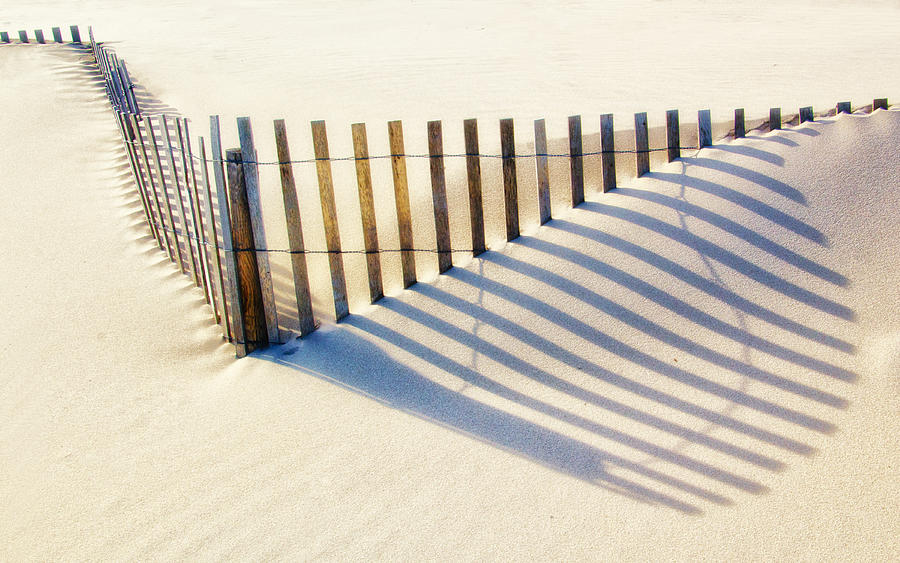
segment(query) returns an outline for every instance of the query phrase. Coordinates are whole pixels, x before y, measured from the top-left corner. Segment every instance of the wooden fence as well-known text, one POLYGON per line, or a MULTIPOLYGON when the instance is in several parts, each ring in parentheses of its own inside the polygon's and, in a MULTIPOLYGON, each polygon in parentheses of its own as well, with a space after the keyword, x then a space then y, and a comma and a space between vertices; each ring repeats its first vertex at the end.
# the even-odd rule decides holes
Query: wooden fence
MULTIPOLYGON (((696 145, 684 147, 678 109, 665 112, 665 147, 651 148, 647 113, 634 114, 633 146, 617 145, 613 114, 601 115, 599 127, 600 151, 584 152, 581 116, 568 117, 568 152, 549 153, 545 119, 533 121, 533 153, 516 154, 515 121, 503 118, 499 124, 500 154, 481 154, 477 120, 464 121, 464 153, 445 153, 441 121, 427 122, 427 154, 406 154, 401 121, 387 123, 390 155, 369 156, 366 124, 358 123, 350 127, 354 156, 335 158, 330 156, 325 121, 310 123, 314 157, 293 161, 284 120, 274 121, 275 154, 272 159, 258 159, 250 118, 237 118, 239 148, 223 149, 218 115, 210 117, 209 139, 199 136, 193 144, 188 119, 143 111, 125 63, 109 48, 96 42, 90 29, 88 47, 103 77, 150 233, 156 244, 202 291, 225 338, 234 343, 237 357, 282 340, 269 255, 276 252, 290 255, 299 332, 302 337, 317 329, 306 255, 327 254, 334 316, 338 321, 350 314, 343 257, 347 253, 365 254, 369 299, 374 304, 384 296, 381 256, 383 252, 399 252, 403 288, 416 284, 416 253, 436 253, 439 274, 453 267, 452 253, 465 252, 477 256, 486 250, 485 215, 491 211, 502 214, 507 242, 520 236, 518 161, 533 159, 540 225, 551 220, 549 158, 568 159, 572 208, 585 201, 585 158, 599 157, 601 192, 615 189, 617 157, 632 156, 636 177, 650 172, 651 153, 665 151, 669 162, 681 157, 681 150, 698 150, 713 144, 713 131, 709 109, 697 112, 696 145), (364 249, 343 250, 338 224, 339 219, 331 162, 349 160, 355 163, 364 249), (417 248, 413 236, 407 159, 428 159, 436 248, 417 248), (452 248, 444 158, 465 158, 471 246, 452 248), (379 243, 370 161, 390 158, 398 246, 384 249, 379 243), (259 166, 278 166, 289 248, 269 249, 264 226, 259 166), (294 173, 294 164, 315 164, 321 210, 301 210, 294 173), (485 208, 483 196, 482 158, 501 160, 503 204, 498 210, 485 208), (302 213, 321 213, 326 249, 308 250, 303 242, 302 213)), ((729 137, 745 137, 747 128, 743 109, 736 109, 729 137)), ((780 108, 771 108, 768 121, 756 127, 780 130, 783 120, 780 108)), ((816 119, 812 107, 804 107, 786 121, 800 123, 816 119)), ((853 111, 849 102, 842 102, 821 116, 853 111)), ((878 98, 865 110, 888 109, 887 98, 878 98)), ((70 26, 72 44, 82 44, 78 26, 70 26)), ((55 43, 63 43, 59 28, 51 29, 55 43)), ((29 43, 27 31, 19 31, 19 43, 29 43)), ((45 43, 43 31, 35 30, 36 42, 45 43)), ((0 43, 11 43, 8 33, 0 32, 0 43)))

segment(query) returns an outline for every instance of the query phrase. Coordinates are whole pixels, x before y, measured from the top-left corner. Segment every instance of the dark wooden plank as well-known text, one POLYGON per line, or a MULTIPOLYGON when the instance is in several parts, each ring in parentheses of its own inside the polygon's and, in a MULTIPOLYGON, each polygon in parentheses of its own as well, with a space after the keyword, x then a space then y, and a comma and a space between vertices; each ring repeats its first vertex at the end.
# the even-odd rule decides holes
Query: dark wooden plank
POLYGON ((570 168, 570 177, 572 200, 573 207, 581 204, 584 200, 584 181, 583 158, 583 149, 581 115, 568 117, 568 121, 570 168))
POLYGON ((539 119, 534 121, 535 141, 535 160, 537 183, 539 211, 540 224, 542 225, 552 218, 550 191, 549 162, 547 145, 546 126, 544 119, 539 119))
POLYGON ((649 134, 647 116, 646 112, 634 113, 635 133, 635 152, 636 174, 638 178, 650 171, 649 134))
POLYGON ((513 118, 500 119, 500 130, 504 192, 506 227, 507 242, 513 240, 520 235, 518 201, 514 128, 513 118))
POLYGON ((320 199, 331 273, 335 316, 338 321, 346 317, 349 313, 346 284, 336 207, 325 121, 312 121, 311 126, 319 187, 320 199))
POLYGON ((227 330, 231 332, 229 336, 235 344, 236 356, 246 355, 245 338, 243 330, 241 305, 237 290, 237 271, 236 258, 233 248, 230 220, 230 206, 226 186, 226 182, 221 140, 219 118, 216 114, 210 117, 211 162, 213 171, 219 215, 219 231, 223 241, 226 270, 226 285, 223 289, 226 296, 226 309, 229 313, 226 317, 227 330))
POLYGON ((253 228, 243 165, 242 164, 242 149, 229 149, 226 153, 228 188, 230 199, 232 243, 237 255, 237 284, 242 314, 241 322, 245 336, 246 352, 249 353, 258 348, 265 348, 269 343, 267 324, 257 258, 258 254, 255 249, 253 228))
POLYGON ((701 148, 711 146, 713 143, 712 136, 711 117, 709 109, 698 110, 698 146, 701 148))
POLYGON ((679 114, 677 109, 666 111, 667 149, 668 162, 672 162, 676 159, 680 158, 680 135, 679 114))
POLYGON ((8 32, 3 31, 5 32, 0 32, 0 42, 5 43, 10 43, 10 40, 8 32))
POLYGON ((20 42, 25 44, 29 43, 29 38, 26 30, 19 30, 18 33, 20 42))
POLYGON ((430 168, 431 176, 433 207, 436 237, 438 265, 439 273, 443 273, 452 267, 452 252, 449 228, 449 217, 446 193, 445 173, 443 161, 442 130, 441 121, 429 121, 427 125, 430 168))
POLYGON ((37 43, 42 44, 46 43, 45 42, 44 34, 42 29, 36 29, 35 31, 34 29, 35 36, 37 43))
POLYGON ((872 110, 873 112, 878 109, 882 109, 887 110, 888 108, 888 98, 874 98, 873 103, 872 110))
POLYGON ((59 27, 52 27, 52 34, 55 42, 58 43, 63 43, 63 40, 61 30, 59 27))
POLYGON ((813 106, 806 106, 808 107, 803 107, 799 109, 799 120, 801 124, 808 121, 814 121, 813 106))
POLYGON ((847 101, 848 102, 841 102, 837 103, 836 110, 836 114, 845 113, 852 113, 851 102, 847 101))
POLYGON ((770 131, 779 130, 782 128, 782 123, 781 108, 770 108, 769 117, 769 127, 770 131))
POLYGON ((373 304, 383 297, 382 277, 377 229, 372 181, 367 142, 366 128, 364 123, 356 123, 351 126, 357 178, 358 192, 367 265, 370 299, 373 304))
POLYGON ((414 245, 404 148, 402 122, 400 120, 388 122, 388 131, 392 165, 392 172, 401 254, 401 264, 404 289, 416 283, 415 255, 413 251, 414 245))
POLYGON ((734 139, 746 137, 745 113, 743 108, 738 108, 734 110, 734 139))
POLYGON ((466 119, 464 123, 464 136, 466 156, 467 181, 469 198, 470 221, 473 256, 478 256, 486 251, 483 212, 483 200, 479 145, 477 123, 477 119, 466 119))
POLYGON ((185 267, 175 226, 175 222, 168 193, 166 180, 159 153, 158 146, 155 134, 153 130, 153 124, 149 116, 144 116, 145 129, 147 133, 151 151, 153 156, 157 180, 160 196, 165 209, 168 229, 170 230, 172 239, 168 242, 170 259, 174 262, 177 257, 177 261, 183 273, 185 267))
POLYGON ((615 149, 614 125, 613 114, 603 114, 600 121, 602 188, 602 192, 605 193, 616 188, 615 149))
POLYGON ((291 254, 292 268, 300 334, 304 337, 317 329, 313 313, 301 218, 290 152, 284 120, 274 120, 274 126, 275 138, 278 156, 287 230, 291 254))
POLYGON ((70 25, 70 31, 72 39, 72 43, 81 44, 80 30, 78 25, 70 25))
MULTIPOLYGON (((162 114, 159 121, 165 144, 168 165, 171 176, 171 180, 181 224, 181 235, 184 240, 185 248, 188 254, 189 263, 182 263, 183 271, 191 275, 199 287, 199 280, 197 276, 197 264, 190 238, 189 225, 182 195, 174 151, 175 149, 172 141, 168 123, 168 115, 162 114)), ((176 228, 176 241, 178 240, 176 228)))

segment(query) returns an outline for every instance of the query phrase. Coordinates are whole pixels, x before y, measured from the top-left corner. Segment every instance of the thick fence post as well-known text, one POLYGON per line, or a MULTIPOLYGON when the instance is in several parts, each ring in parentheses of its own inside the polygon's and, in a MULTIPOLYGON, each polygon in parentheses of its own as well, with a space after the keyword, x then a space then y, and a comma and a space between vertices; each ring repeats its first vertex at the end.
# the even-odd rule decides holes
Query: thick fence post
POLYGON ((638 178, 650 171, 649 134, 648 129, 647 112, 634 113, 635 135, 635 152, 636 174, 638 178))
POLYGON ((739 108, 734 110, 734 139, 746 137, 745 115, 743 108, 739 108))
POLYGON ((680 158, 680 135, 679 114, 677 109, 666 111, 667 143, 667 148, 668 162, 672 162, 676 159, 680 158))
POLYGON ((285 124, 284 120, 274 120, 275 137, 278 156, 287 229, 291 254, 292 269, 298 313, 299 328, 301 336, 306 336, 316 329, 312 306, 301 218, 285 124))
POLYGON ((520 233, 519 224, 518 199, 514 132, 514 123, 512 118, 500 119, 500 128, 503 178, 505 203, 506 226, 507 242, 518 237, 520 233))
POLYGON ((357 123, 352 125, 352 136, 357 177, 357 182, 366 257, 370 298, 372 304, 383 297, 382 273, 380 259, 374 199, 368 149, 366 128, 364 123, 357 123))
POLYGON ((257 254, 254 250, 254 240, 251 213, 245 182, 245 177, 242 161, 242 150, 237 148, 226 151, 228 188, 230 200, 232 243, 237 252, 237 285, 241 306, 242 315, 241 322, 245 334, 246 353, 268 346, 269 342, 259 269, 257 265, 257 254))
POLYGON ((237 265, 232 240, 229 199, 227 194, 225 172, 221 141, 219 119, 217 115, 212 115, 210 119, 210 138, 212 155, 213 173, 215 183, 220 221, 220 230, 223 242, 227 276, 226 302, 230 304, 230 317, 226 317, 226 330, 230 318, 230 337, 235 345, 236 356, 240 357, 246 354, 245 338, 241 319, 243 315, 242 308, 237 288, 237 265))
POLYGON ((153 125, 149 116, 144 116, 145 127, 148 135, 153 156, 157 179, 160 187, 161 197, 165 205, 166 217, 168 220, 168 225, 171 230, 174 245, 170 240, 168 244, 170 259, 175 262, 177 256, 177 261, 182 271, 185 269, 183 256, 181 252, 180 245, 175 227, 175 223, 170 200, 158 148, 156 137, 153 131, 153 125), (174 247, 174 253, 171 251, 174 247))
POLYGON ((399 237, 403 283, 405 289, 416 283, 416 276, 413 235, 411 221, 411 215, 402 127, 402 122, 398 120, 387 123, 391 156, 392 172, 399 237))
POLYGON ((710 114, 710 109, 698 110, 698 145, 700 149, 712 145, 711 115, 710 114))
POLYGON ((466 154, 467 181, 469 198, 470 222, 473 256, 478 256, 486 251, 483 212, 482 183, 477 123, 477 119, 465 119, 464 124, 464 138, 466 154))
POLYGON ((63 40, 61 30, 59 27, 53 27, 51 31, 55 42, 58 43, 63 43, 63 40))
POLYGON ((602 114, 600 121, 602 189, 604 193, 616 188, 614 125, 613 114, 602 114))
POLYGON ((314 147, 322 213, 332 281, 333 296, 336 320, 339 321, 349 314, 346 285, 336 207, 334 196, 333 183, 327 139, 326 126, 324 121, 313 121, 311 125, 314 147))
POLYGON ((440 121, 429 121, 427 125, 430 166, 437 251, 439 273, 443 273, 452 267, 452 253, 449 226, 449 217, 446 193, 445 174, 443 160, 442 129, 440 121))
POLYGON ((841 102, 837 103, 836 108, 836 114, 845 113, 852 113, 851 102, 847 101, 848 102, 841 102))
POLYGON ((77 44, 81 44, 81 40, 80 33, 78 25, 70 25, 70 31, 73 43, 77 44))
MULTIPOLYGON (((217 291, 221 308, 215 303, 217 323, 223 325, 223 336, 230 340, 231 334, 228 313, 228 307, 225 286, 225 282, 222 270, 215 216, 212 203, 213 197, 207 162, 205 140, 201 135, 199 139, 201 180, 205 190, 205 200, 207 217, 208 240, 212 242, 207 254, 212 253, 216 276, 213 281, 217 291)), ((221 209, 220 214, 227 214, 227 209, 221 209)))
POLYGON ((872 110, 873 112, 878 109, 882 109, 887 110, 888 108, 888 98, 875 98, 873 102, 872 110))
POLYGON ((781 108, 770 108, 769 117, 769 126, 770 131, 779 130, 782 128, 781 108))
POLYGON ((547 143, 545 119, 539 119, 534 121, 535 143, 535 163, 536 171, 540 224, 542 225, 551 219, 550 179, 549 174, 549 161, 547 143))
POLYGON ((46 43, 45 42, 44 34, 42 29, 36 29, 35 31, 34 29, 35 36, 37 43, 42 44, 46 43))
POLYGON ((809 121, 814 121, 813 106, 808 106, 806 107, 801 107, 799 110, 799 122, 802 123, 809 121))
POLYGON ((570 178, 572 198, 572 206, 574 207, 584 202, 584 185, 583 154, 581 116, 569 116, 568 121, 570 165, 570 178))

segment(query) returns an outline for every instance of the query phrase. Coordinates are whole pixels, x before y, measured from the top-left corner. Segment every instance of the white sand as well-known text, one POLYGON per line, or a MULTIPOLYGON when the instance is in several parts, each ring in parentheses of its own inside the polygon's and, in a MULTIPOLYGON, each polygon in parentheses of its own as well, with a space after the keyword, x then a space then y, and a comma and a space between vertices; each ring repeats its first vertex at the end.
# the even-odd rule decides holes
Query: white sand
POLYGON ((196 291, 152 245, 105 100, 72 50, 55 47, 4 47, 0 52, 4 82, 0 131, 16 148, 0 151, 3 199, 0 226, 5 246, 0 302, 4 356, 0 413, 0 556, 5 559, 442 558, 891 560, 897 558, 900 334, 896 213, 900 111, 844 116, 708 149, 588 202, 511 245, 298 341, 235 363, 196 291))

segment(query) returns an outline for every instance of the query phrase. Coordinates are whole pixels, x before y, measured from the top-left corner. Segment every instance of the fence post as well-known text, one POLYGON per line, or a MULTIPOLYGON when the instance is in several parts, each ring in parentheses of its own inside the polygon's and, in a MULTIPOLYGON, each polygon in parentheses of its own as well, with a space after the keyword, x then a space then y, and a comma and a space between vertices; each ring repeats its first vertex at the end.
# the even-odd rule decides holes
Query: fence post
POLYGON ((535 157, 540 223, 542 225, 551 219, 550 179, 549 176, 549 161, 547 143, 545 120, 543 119, 534 120, 535 144, 535 157))
POLYGON ((570 170, 570 175, 572 198, 572 206, 574 207, 584 202, 584 186, 582 132, 581 121, 581 116, 569 116, 568 120, 569 136, 570 170))
POLYGON ((888 98, 875 98, 873 102, 872 110, 873 112, 878 109, 882 109, 887 110, 888 108, 888 98))
POLYGON ((698 110, 698 145, 700 149, 708 146, 712 146, 711 115, 710 116, 710 109, 698 110))
POLYGON ((734 139, 746 137, 745 121, 744 108, 739 108, 734 110, 734 139))
POLYGON ((226 151, 228 187, 230 202, 233 247, 237 252, 237 285, 241 306, 242 315, 241 322, 245 333, 246 353, 251 352, 255 349, 265 347, 269 344, 267 324, 257 258, 257 254, 254 250, 254 234, 242 160, 242 150, 235 148, 226 151))
POLYGON ((836 110, 836 114, 845 113, 852 113, 851 102, 847 101, 848 102, 841 102, 837 103, 836 110))
POLYGON ((782 128, 781 108, 770 108, 769 119, 770 131, 779 130, 782 128))
MULTIPOLYGON (((194 279, 197 286, 200 286, 193 246, 190 239, 189 230, 189 225, 182 195, 170 132, 168 126, 167 115, 162 114, 159 121, 165 140, 169 169, 170 170, 174 193, 181 221, 181 229, 185 244, 190 260, 189 266, 183 264, 186 273, 191 274, 194 279)), ((178 241, 176 233, 176 243, 178 241)))
POLYGON ((226 181, 221 141, 219 119, 218 115, 212 115, 210 119, 210 137, 214 178, 216 188, 222 240, 223 240, 228 285, 226 301, 230 303, 230 314, 231 337, 235 345, 236 356, 241 357, 246 354, 245 338, 242 321, 242 308, 237 288, 237 267, 235 254, 233 250, 229 200, 226 188, 226 181))
POLYGON ((244 179, 251 216, 251 224, 255 246, 259 251, 256 258, 259 269, 264 310, 266 318, 269 342, 280 343, 280 335, 268 254, 264 251, 268 248, 266 240, 260 196, 260 188, 256 154, 251 125, 248 117, 238 117, 237 123, 243 166, 244 179))
POLYGON ((299 328, 301 336, 306 336, 316 329, 312 308, 305 250, 299 206, 285 124, 284 120, 274 120, 274 129, 278 156, 287 229, 291 254, 292 269, 298 313, 299 328))
POLYGON ((437 249, 438 265, 439 273, 443 273, 452 267, 452 253, 449 226, 449 218, 446 193, 445 175, 443 161, 442 132, 441 121, 429 121, 427 125, 433 204, 437 249))
POLYGON ((518 205, 518 199, 516 165, 514 130, 514 121, 510 118, 500 120, 500 127, 502 162, 505 204, 506 226, 507 241, 513 240, 520 235, 518 205))
POLYGON ((473 254, 474 258, 486 251, 483 215, 482 183, 477 123, 477 119, 465 119, 464 124, 464 138, 466 154, 467 181, 469 196, 470 223, 473 254))
POLYGON ((635 151, 636 173, 637 177, 641 177, 650 171, 649 134, 648 129, 647 112, 634 113, 635 135, 635 151))
POLYGON ((29 43, 29 39, 26 30, 19 30, 18 33, 20 42, 25 44, 29 43))
POLYGON ((388 122, 388 130, 392 167, 392 172, 401 254, 402 275, 404 288, 407 288, 416 283, 415 255, 412 249, 414 245, 411 221, 411 216, 402 127, 402 122, 400 120, 388 122))
POLYGON ((58 27, 53 27, 51 31, 55 42, 58 43, 63 43, 63 40, 60 28, 58 27))
POLYGON ((77 44, 81 44, 81 40, 80 33, 78 25, 70 25, 70 31, 73 43, 77 44))
POLYGON ((613 114, 602 114, 600 121, 602 187, 602 192, 605 193, 616 188, 615 150, 613 114))
POLYGON ((45 42, 43 31, 42 29, 36 29, 35 31, 34 29, 36 41, 40 44, 44 44, 45 42))
POLYGON ((806 107, 801 107, 799 110, 799 122, 802 123, 809 121, 814 121, 813 106, 808 106, 806 107))
POLYGON ((10 43, 10 40, 8 32, 3 31, 5 32, 0 32, 0 42, 5 43, 10 43))
POLYGON ((680 157, 680 137, 679 114, 677 109, 666 111, 667 143, 667 148, 668 162, 671 162, 680 157))
POLYGON ((367 266, 370 299, 373 304, 383 297, 383 288, 373 190, 367 142, 366 128, 364 123, 356 123, 351 126, 357 177, 358 190, 367 266))
POLYGON ((180 268, 184 271, 184 260, 182 255, 175 225, 174 216, 172 211, 161 161, 152 122, 149 116, 145 116, 144 121, 150 142, 156 172, 160 187, 161 198, 165 204, 166 216, 172 233, 172 237, 174 244, 170 241, 168 243, 170 259, 175 263, 176 257, 180 268), (174 254, 172 251, 174 246, 174 254))
MULTIPOLYGON (((216 287, 221 305, 221 312, 216 304, 216 322, 223 325, 223 336, 231 341, 231 332, 228 313, 228 301, 226 297, 225 282, 222 270, 215 216, 212 204, 213 198, 207 163, 205 140, 201 135, 199 139, 201 166, 201 181, 205 189, 205 195, 206 211, 208 219, 207 225, 209 230, 208 240, 212 242, 211 249, 216 275, 213 283, 216 287)), ((220 214, 227 214, 227 209, 220 209, 220 214)))
POLYGON ((349 314, 346 285, 337 215, 333 188, 333 184, 327 138, 325 121, 313 121, 311 125, 314 147, 322 213, 330 266, 336 320, 339 321, 349 314))

